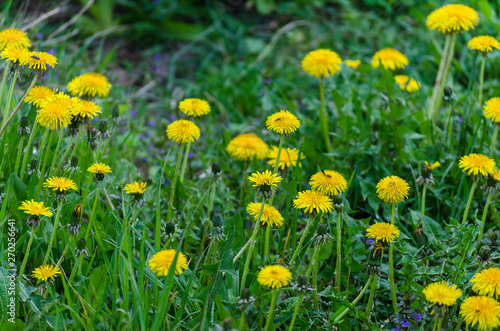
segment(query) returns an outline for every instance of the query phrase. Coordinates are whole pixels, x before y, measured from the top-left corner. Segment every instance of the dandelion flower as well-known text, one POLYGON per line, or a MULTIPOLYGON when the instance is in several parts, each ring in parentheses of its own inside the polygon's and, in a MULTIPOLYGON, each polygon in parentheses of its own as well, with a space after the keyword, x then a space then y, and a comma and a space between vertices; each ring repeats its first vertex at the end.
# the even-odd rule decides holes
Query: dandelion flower
POLYGON ((328 196, 323 193, 317 191, 307 190, 298 193, 297 197, 293 200, 293 204, 295 208, 300 209, 304 209, 304 211, 308 213, 319 212, 329 212, 333 210, 333 205, 332 201, 328 196))
MULTIPOLYGON (((149 260, 149 268, 155 273, 159 276, 167 276, 172 265, 176 252, 174 249, 169 249, 158 252, 149 260)), ((179 251, 175 267, 175 274, 182 274, 184 270, 182 270, 187 268, 187 256, 179 251)))
POLYGON ((387 48, 379 50, 375 53, 372 59, 372 68, 377 69, 381 63, 383 67, 387 70, 393 71, 398 69, 402 69, 406 67, 409 63, 409 61, 407 57, 399 51, 395 49, 391 48, 387 48))
POLYGON ((424 288, 423 293, 427 301, 431 302, 432 304, 439 305, 452 306, 456 304, 457 299, 462 296, 462 291, 454 284, 450 285, 444 281, 429 284, 424 288))
MULTIPOLYGON (((268 226, 275 226, 280 227, 283 225, 284 219, 278 210, 274 207, 268 204, 265 204, 261 217, 261 224, 268 226)), ((260 203, 250 203, 247 207, 247 213, 254 217, 255 220, 257 220, 262 204, 260 203)))
POLYGON ((27 36, 27 33, 21 31, 21 30, 14 28, 9 28, 0 32, 0 50, 9 47, 14 47, 19 48, 24 47, 26 48, 31 46, 31 42, 27 36))
POLYGON ((17 209, 25 211, 24 212, 24 213, 35 216, 45 216, 50 217, 54 214, 50 211, 49 207, 45 207, 43 202, 35 202, 32 198, 31 200, 27 200, 22 202, 21 206, 17 209))
POLYGON ((380 241, 390 243, 395 239, 399 237, 400 232, 398 228, 392 224, 386 223, 375 223, 368 228, 366 232, 367 237, 374 239, 376 242, 380 241))
POLYGON ((469 49, 473 50, 477 50, 484 53, 492 52, 494 48, 495 49, 500 49, 500 44, 497 39, 491 36, 478 36, 473 38, 469 41, 467 45, 469 49))
POLYGON ((101 107, 94 103, 94 102, 86 100, 80 100, 81 106, 82 107, 78 107, 73 113, 74 116, 80 116, 81 118, 85 118, 92 119, 96 116, 101 113, 101 107))
POLYGON ((388 176, 379 181, 376 187, 378 196, 380 199, 387 203, 398 203, 403 201, 408 198, 408 195, 410 188, 406 181, 396 176, 388 176))
POLYGON ((445 34, 452 32, 459 32, 463 30, 467 31, 474 28, 478 23, 479 19, 478 13, 473 9, 467 6, 460 4, 450 4, 439 8, 430 13, 427 18, 426 24, 430 29, 439 31, 440 33, 445 34))
POLYGON ((200 137, 200 131, 199 127, 192 122, 188 120, 181 119, 170 124, 167 128, 166 132, 169 139, 175 141, 173 142, 182 143, 193 142, 200 137))
POLYGON ((495 297, 496 300, 500 294, 500 268, 494 267, 482 270, 480 273, 476 274, 470 282, 474 284, 472 288, 478 295, 484 296, 495 297))
POLYGON ((269 265, 262 268, 257 276, 257 280, 260 285, 268 287, 274 289, 278 289, 288 285, 292 279, 292 274, 287 268, 280 265, 269 265))
POLYGON ((10 46, 6 48, 0 53, 0 58, 10 61, 14 64, 20 64, 21 60, 22 59, 30 52, 27 48, 21 47, 16 47, 10 46))
POLYGON ((187 98, 189 99, 185 99, 179 103, 179 110, 189 116, 198 117, 205 115, 206 115, 211 112, 211 108, 208 102, 204 100, 196 98, 187 98))
POLYGON ((49 66, 49 69, 54 67, 58 63, 56 57, 48 53, 44 52, 27 52, 20 60, 20 65, 28 65, 29 69, 34 70, 47 70, 47 66, 49 66))
POLYGON ((478 330, 492 330, 500 325, 500 304, 494 299, 490 297, 480 296, 473 296, 465 299, 461 305, 460 309, 460 313, 467 325, 474 326, 478 324, 478 330))
POLYGON ((496 172, 496 164, 494 160, 482 154, 477 154, 473 153, 462 157, 459 163, 459 167, 463 168, 463 172, 467 172, 468 175, 481 175, 485 176, 492 175, 496 172))
POLYGON ((251 133, 245 133, 247 134, 242 134, 236 137, 230 141, 226 149, 230 156, 243 161, 250 160, 255 157, 257 160, 261 160, 265 158, 268 154, 269 150, 268 146, 262 139, 251 133))
POLYGON ((323 170, 313 175, 310 179, 310 184, 312 189, 320 192, 330 196, 342 194, 347 188, 347 182, 343 176, 339 173, 335 171, 331 170, 323 170))
POLYGON ((398 84, 401 90, 404 90, 410 93, 418 91, 420 89, 420 85, 419 84, 416 80, 405 75, 397 75, 393 78, 395 78, 395 80, 398 84))
POLYGON ((77 187, 74 181, 64 177, 56 177, 54 176, 53 178, 47 179, 43 185, 44 187, 51 188, 56 192, 58 191, 60 192, 64 192, 71 189, 73 190, 77 190, 77 187))
MULTIPOLYGON (((298 162, 298 157, 299 151, 294 148, 283 148, 281 151, 278 166, 282 170, 291 166, 297 165, 300 167, 302 163, 298 162)), ((274 167, 276 163, 278 151, 278 146, 272 146, 267 157, 272 159, 267 162, 273 167, 274 167)), ((301 158, 302 159, 306 158, 302 153, 301 158)))
POLYGON ((355 70, 358 68, 361 63, 361 61, 360 59, 354 60, 346 59, 348 60, 344 60, 345 65, 346 65, 351 68, 355 70))
POLYGON ((147 189, 146 187, 147 183, 143 182, 137 182, 137 181, 130 184, 127 184, 124 189, 125 192, 129 194, 143 194, 146 190, 147 189))
POLYGON ((112 173, 111 168, 107 165, 103 163, 94 163, 86 170, 89 172, 94 174, 94 178, 99 181, 104 179, 106 173, 112 173))
POLYGON ((302 61, 302 68, 306 73, 316 77, 327 77, 329 74, 334 75, 341 70, 340 65, 343 62, 337 53, 328 49, 320 49, 309 52, 302 61))
POLYGON ((56 94, 52 89, 45 86, 34 86, 28 93, 24 101, 35 106, 36 107, 40 107, 43 103, 47 102, 50 98, 54 97, 56 94))
POLYGON ((58 126, 64 128, 70 124, 74 113, 77 113, 82 106, 80 100, 76 98, 71 98, 67 95, 59 91, 55 96, 48 98, 46 102, 41 102, 41 108, 38 112, 36 119, 41 125, 52 130, 58 129, 58 126))
POLYGON ((435 162, 430 164, 426 161, 425 160, 425 164, 424 166, 427 170, 432 171, 437 168, 440 167, 440 162, 438 161, 435 162))
POLYGON ((58 265, 55 266, 51 265, 42 265, 34 270, 32 273, 32 277, 42 281, 46 281, 52 278, 56 278, 57 276, 61 274, 61 273, 60 269, 58 265))
POLYGON ((253 187, 266 187, 270 188, 272 186, 277 186, 277 184, 281 182, 282 178, 283 177, 276 175, 278 174, 272 174, 267 168, 265 171, 260 173, 261 172, 255 171, 257 172, 251 174, 248 179, 256 184, 253 185, 253 187))
POLYGON ((497 123, 500 123, 500 99, 499 97, 495 97, 487 100, 484 107, 483 105, 484 116, 491 119, 493 121, 497 123))
POLYGON ((279 134, 289 134, 295 132, 300 126, 300 122, 295 115, 294 115, 287 110, 280 110, 280 111, 269 116, 266 121, 266 125, 267 129, 279 134))
POLYGON ((97 73, 85 73, 71 80, 67 85, 67 89, 71 94, 83 97, 93 98, 97 95, 102 98, 108 96, 111 86, 112 86, 104 75, 97 73))

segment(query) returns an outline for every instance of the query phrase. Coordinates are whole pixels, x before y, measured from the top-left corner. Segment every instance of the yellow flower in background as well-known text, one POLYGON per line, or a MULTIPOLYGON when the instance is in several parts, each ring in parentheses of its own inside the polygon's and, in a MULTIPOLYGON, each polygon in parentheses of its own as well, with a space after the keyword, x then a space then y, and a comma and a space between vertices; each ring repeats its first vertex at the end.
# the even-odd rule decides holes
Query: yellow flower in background
POLYGON ((189 99, 185 99, 179 103, 179 110, 189 116, 197 117, 201 116, 206 115, 211 112, 211 108, 208 102, 204 100, 196 98, 187 98, 189 99))
POLYGON ((131 183, 126 185, 124 189, 125 192, 129 194, 143 194, 146 190, 147 189, 146 187, 147 183, 143 182, 136 182, 138 181, 131 183))
POLYGON ((232 139, 229 143, 226 149, 230 156, 243 161, 250 160, 255 157, 258 161, 264 159, 268 155, 269 149, 268 145, 260 138, 254 134, 250 133, 245 133, 247 134, 242 134, 232 139))
POLYGON ((404 90, 410 93, 418 91, 420 89, 420 85, 416 80, 405 75, 398 75, 394 76, 395 80, 398 84, 401 90, 404 90))
POLYGON ((260 285, 268 287, 274 289, 278 289, 288 285, 291 281, 293 276, 291 272, 287 268, 280 265, 269 265, 262 268, 257 276, 257 280, 260 285))
POLYGON ((23 59, 26 55, 26 54, 30 52, 27 48, 21 47, 17 47, 9 46, 4 49, 0 54, 0 58, 10 61, 15 64, 20 64, 22 58, 23 59))
POLYGON ((380 199, 387 203, 398 203, 403 201, 408 198, 410 188, 406 181, 397 176, 388 176, 379 181, 376 187, 377 189, 377 194, 380 199))
POLYGON ((21 31, 21 30, 14 28, 8 28, 0 32, 0 50, 9 47, 14 47, 19 48, 24 47, 26 48, 31 46, 31 42, 27 36, 27 33, 21 31))
POLYGON ((39 216, 45 216, 50 217, 54 214, 50 211, 49 207, 44 206, 44 202, 35 202, 32 198, 31 200, 27 200, 22 202, 21 206, 17 209, 25 211, 23 212, 30 215, 39 216))
POLYGON ((390 243, 395 239, 399 238, 400 231, 397 227, 389 223, 375 223, 368 228, 366 232, 366 236, 373 239, 377 242, 380 241, 390 243))
POLYGON ((341 70, 340 64, 343 62, 337 53, 328 49, 319 49, 310 52, 303 58, 302 63, 302 68, 306 73, 316 77, 327 77, 329 74, 334 75, 341 70))
POLYGON ((36 107, 40 107, 43 103, 48 101, 48 100, 56 95, 56 94, 52 89, 45 86, 34 86, 28 93, 24 101, 35 106, 36 107))
POLYGON ((440 167, 440 162, 438 161, 435 162, 430 164, 426 161, 425 162, 424 168, 425 168, 430 171, 432 171, 437 168, 440 167))
POLYGON ((61 274, 61 272, 59 266, 47 265, 42 265, 34 270, 32 273, 32 277, 42 281, 46 281, 52 278, 55 278, 61 274))
MULTIPOLYGON (((261 217, 261 224, 268 226, 277 226, 278 228, 283 225, 284 219, 278 210, 274 207, 268 204, 265 204, 261 217)), ((247 213, 252 216, 257 220, 262 204, 260 203, 250 203, 247 207, 247 213)))
POLYGON ((51 68, 55 67, 58 62, 56 57, 48 53, 44 52, 27 52, 20 60, 20 65, 28 65, 29 69, 34 70, 47 70, 47 65, 51 68))
POLYGON ((311 176, 309 184, 313 190, 318 191, 327 195, 335 195, 342 194, 347 188, 347 182, 343 176, 339 173, 335 171, 331 170, 323 170, 311 176))
POLYGON ((467 172, 468 175, 481 175, 485 176, 492 175, 496 172, 496 164, 494 160, 485 155, 473 153, 462 157, 459 163, 459 168, 463 168, 463 172, 467 172))
POLYGON ((439 8, 430 13, 427 18, 426 24, 430 29, 439 31, 440 33, 445 34, 453 32, 467 31, 474 28, 478 23, 479 19, 478 13, 473 9, 467 6, 460 4, 450 4, 439 8))
POLYGON ((478 323, 478 330, 492 330, 499 326, 500 326, 500 304, 494 299, 490 297, 480 296, 473 296, 471 297, 467 297, 460 306, 460 313, 467 325, 473 327, 478 323))
POLYGON ((497 39, 491 36, 478 36, 473 38, 469 41, 467 45, 469 49, 473 50, 477 50, 481 52, 486 53, 493 51, 493 49, 500 49, 500 44, 497 39))
MULTIPOLYGON (((159 276, 167 276, 172 265, 176 252, 174 249, 169 249, 158 252, 149 260, 149 268, 155 273, 159 276)), ((186 255, 179 251, 175 267, 175 274, 182 274, 184 270, 188 267, 186 255)))
POLYGON ((89 98, 94 98, 96 95, 102 98, 108 96, 112 85, 109 82, 105 76, 101 74, 92 72, 93 73, 86 73, 74 78, 68 83, 67 88, 68 92, 74 95, 89 98))
POLYGON ((500 293, 500 268, 492 267, 483 270, 472 278, 470 282, 474 284, 472 288, 478 295, 493 297, 497 300, 500 293))
POLYGON ((346 59, 348 60, 344 60, 344 64, 351 68, 355 70, 358 68, 361 63, 361 61, 360 59, 354 60, 346 59))
POLYGON ((76 190, 78 189, 74 181, 64 177, 56 177, 54 176, 53 178, 47 179, 43 185, 44 187, 51 188, 55 191, 63 192, 72 189, 72 190, 76 190))
POLYGON ((296 209, 304 209, 305 213, 322 212, 329 212, 333 210, 333 204, 331 199, 325 194, 317 191, 309 190, 298 192, 297 197, 293 199, 293 204, 296 209))
POLYGON ((196 140, 200 137, 200 130, 198 126, 192 122, 188 120, 181 119, 172 123, 168 126, 166 131, 167 133, 167 137, 175 142, 180 143, 194 142, 196 140))
POLYGON ((375 53, 372 59, 372 67, 375 69, 379 68, 380 64, 387 70, 393 71, 398 69, 402 69, 406 67, 409 63, 409 61, 407 57, 399 51, 395 49, 391 48, 387 48, 379 50, 375 53))
MULTIPOLYGON (((282 170, 291 166, 297 166, 295 165, 302 166, 299 161, 297 165, 299 151, 294 148, 282 148, 280 155, 280 159, 278 163, 278 167, 282 170)), ((274 167, 276 163, 278 151, 278 146, 272 146, 267 157, 272 159, 267 162, 273 167, 274 167)), ((301 159, 304 159, 306 157, 301 153, 301 159)))
POLYGON ((259 172, 257 171, 251 174, 248 179, 256 184, 253 185, 253 187, 264 187, 264 188, 273 186, 277 186, 277 184, 281 182, 282 178, 283 177, 276 175, 278 174, 273 174, 267 169, 263 172, 259 172))
POLYGON ((500 98, 498 97, 494 97, 485 102, 485 105, 483 106, 484 116, 488 118, 497 123, 500 123, 500 98))
POLYGON ((287 110, 280 110, 280 111, 269 116, 266 121, 266 125, 267 129, 276 133, 281 134, 289 134, 295 132, 300 126, 300 122, 297 117, 287 110))
POLYGON ((497 181, 500 181, 500 170, 497 169, 493 175, 493 177, 492 178, 497 181))
POLYGON ((85 118, 92 119, 96 116, 101 113, 101 107, 98 105, 91 101, 85 100, 80 100, 81 106, 82 107, 78 107, 73 113, 74 116, 80 116, 81 118, 85 118))
POLYGON ((38 112, 36 119, 41 125, 52 130, 54 130, 60 127, 64 128, 69 125, 73 116, 73 113, 78 112, 82 105, 78 98, 71 98, 62 92, 60 92, 52 97, 48 98, 45 102, 41 102, 41 108, 38 112))
POLYGON ((101 174, 110 173, 112 172, 110 167, 107 165, 103 163, 93 163, 87 170, 88 172, 96 174, 101 174))
POLYGON ((436 305, 452 306, 456 304, 456 302, 463 294, 461 290, 454 284, 450 285, 444 281, 429 284, 424 288, 423 293, 425 296, 426 300, 436 305))

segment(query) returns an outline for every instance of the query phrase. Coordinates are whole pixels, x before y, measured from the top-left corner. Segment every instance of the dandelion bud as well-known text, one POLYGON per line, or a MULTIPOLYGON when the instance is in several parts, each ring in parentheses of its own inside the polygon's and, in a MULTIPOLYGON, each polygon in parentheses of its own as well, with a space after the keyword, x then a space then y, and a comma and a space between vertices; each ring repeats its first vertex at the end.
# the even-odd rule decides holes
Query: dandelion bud
POLYGON ((166 224, 165 229, 165 233, 167 237, 168 237, 172 236, 175 232, 176 231, 176 227, 174 223, 170 222, 166 224))
POLYGON ((212 165, 212 172, 214 175, 218 175, 220 173, 221 169, 221 167, 219 163, 215 163, 215 161, 212 165))
POLYGON ((238 308, 243 309, 249 305, 253 304, 254 303, 256 299, 252 296, 250 290, 246 288, 244 288, 241 293, 241 295, 239 299, 238 300, 238 304, 241 306, 238 308))
POLYGON ((241 295, 241 299, 249 300, 248 299, 250 298, 251 294, 250 290, 246 288, 245 287, 242 291, 241 295))
POLYGON ((36 159, 32 159, 30 163, 30 169, 36 169, 37 167, 38 160, 36 159))
POLYGON ((445 99, 449 99, 453 94, 453 92, 450 86, 446 86, 444 89, 444 94, 443 94, 445 99))
POLYGON ((29 125, 29 121, 27 116, 23 116, 22 118, 21 116, 20 122, 20 126, 25 127, 27 127, 29 125))
POLYGON ((40 173, 39 169, 37 172, 37 168, 38 160, 36 159, 32 159, 30 163, 29 170, 27 172, 28 175, 31 175, 37 173, 38 177, 40 177, 40 173))
POLYGON ((220 213, 215 213, 212 218, 212 222, 213 226, 218 227, 222 227, 223 225, 223 219, 220 213))
POLYGON ((307 285, 307 277, 303 275, 300 275, 298 278, 298 284, 303 286, 307 285))
POLYGON ((317 228, 316 233, 312 239, 315 244, 315 245, 320 244, 325 244, 328 240, 332 238, 328 232, 328 224, 326 223, 320 223, 317 228))
POLYGON ((370 273, 374 273, 379 271, 381 266, 384 248, 384 247, 383 243, 379 241, 380 242, 376 242, 373 248, 372 253, 369 254, 367 268, 370 273))
POLYGON ((318 226, 317 231, 317 235, 325 235, 327 233, 328 229, 328 225, 325 223, 320 223, 318 226))
POLYGON ((103 133, 107 131, 107 122, 103 120, 102 119, 99 123, 99 130, 102 134, 103 133))
POLYGON ((80 228, 80 220, 82 215, 83 207, 81 204, 77 204, 74 209, 71 216, 69 223, 67 225, 67 229, 70 233, 72 235, 78 235, 80 228))
POLYGON ((90 148, 94 150, 97 146, 97 144, 96 140, 97 130, 91 125, 89 125, 87 129, 87 143, 89 144, 90 148))
POLYGON ((77 242, 77 248, 81 250, 85 248, 86 244, 86 240, 84 238, 80 238, 77 242))
POLYGON ((78 155, 77 157, 76 155, 72 157, 70 163, 71 163, 71 167, 75 168, 78 167, 78 161, 79 163, 78 155))
POLYGON ((84 256, 88 256, 88 251, 86 247, 86 241, 84 238, 80 238, 77 242, 77 247, 75 250, 76 255, 79 257, 83 255, 84 256))
POLYGON ((334 207, 337 212, 342 212, 343 210, 343 197, 340 193, 339 195, 333 195, 332 199, 333 201, 334 207))
POLYGON ((21 136, 26 135, 30 133, 29 122, 28 117, 24 116, 23 116, 20 121, 19 127, 18 128, 18 132, 19 136, 21 136))
POLYGON ((212 219, 212 228, 211 237, 215 240, 220 240, 224 238, 225 237, 224 233, 223 224, 223 219, 221 214, 217 212, 215 212, 211 219, 212 219))
POLYGON ((210 211, 210 220, 213 220, 214 216, 218 213, 219 213, 219 210, 215 209, 214 209, 210 211))
POLYGON ((113 118, 118 118, 119 114, 119 108, 117 107, 113 107, 111 114, 113 118))

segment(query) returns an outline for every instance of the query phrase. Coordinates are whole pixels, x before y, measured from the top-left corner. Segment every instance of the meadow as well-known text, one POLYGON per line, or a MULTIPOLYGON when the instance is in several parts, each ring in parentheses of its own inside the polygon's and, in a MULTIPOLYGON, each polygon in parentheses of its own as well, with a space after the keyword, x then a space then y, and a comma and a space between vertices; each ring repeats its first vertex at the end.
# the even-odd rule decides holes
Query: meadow
POLYGON ((0 330, 482 330, 497 330, 500 326, 500 255, 498 197, 500 174, 497 163, 500 114, 500 4, 482 0, 456 2, 428 1, 276 1, 156 2, 142 6, 119 0, 35 8, 8 1, 0 6, 0 330))

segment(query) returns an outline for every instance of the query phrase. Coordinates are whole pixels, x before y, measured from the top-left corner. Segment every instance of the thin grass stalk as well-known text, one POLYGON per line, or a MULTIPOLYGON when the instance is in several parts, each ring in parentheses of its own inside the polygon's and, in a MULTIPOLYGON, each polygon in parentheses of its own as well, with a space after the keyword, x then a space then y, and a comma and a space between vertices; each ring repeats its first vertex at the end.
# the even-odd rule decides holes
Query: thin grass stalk
MULTIPOLYGON (((394 277, 394 262, 393 253, 394 247, 392 243, 389 248, 389 278, 391 289, 391 294, 393 309, 396 314, 398 309, 397 306, 396 287, 394 277)), ((391 224, 394 225, 395 211, 395 203, 392 204, 391 219, 391 224)))
POLYGON ((183 183, 185 174, 186 171, 188 158, 190 150, 192 143, 190 142, 189 141, 186 145, 184 156, 184 157, 180 174, 180 182, 183 183))
POLYGON ((273 320, 274 312, 278 298, 280 293, 279 289, 274 289, 276 290, 272 290, 272 296, 270 308, 267 317, 266 324, 264 330, 267 331, 273 330, 272 325, 273 327, 273 320))
POLYGON ((74 135, 71 134, 70 140, 62 157, 54 172, 55 173, 57 173, 61 168, 64 163, 64 161, 68 155, 71 149, 72 144, 74 139, 74 135))
MULTIPOLYGON (((176 186, 179 173, 180 163, 181 163, 184 146, 184 144, 181 144, 177 160, 174 177, 171 185, 172 185, 170 194, 169 199, 168 210, 167 219, 167 223, 172 221, 173 203, 174 198, 175 194, 176 186)), ((157 237, 160 230, 161 229, 156 229, 157 233, 157 237)))
MULTIPOLYGON (((36 196, 36 200, 38 200, 39 199, 42 186, 43 180, 45 177, 45 169, 47 164, 48 158, 49 153, 50 155, 50 148, 52 140, 54 130, 47 129, 50 131, 48 141, 47 139, 46 149, 44 152, 44 158, 42 164, 42 166, 40 172, 40 179, 38 183, 36 196)), ((42 148, 41 151, 43 150, 42 148)))
POLYGON ((481 238, 482 239, 485 227, 486 218, 488 213, 489 206, 491 202, 493 194, 490 192, 489 191, 488 195, 484 208, 481 220, 481 224, 482 223, 478 237, 478 242, 481 242, 481 238))
POLYGON ((7 120, 10 115, 10 110, 13 97, 17 80, 19 69, 15 69, 14 73, 9 89, 7 97, 7 100, 4 109, 4 115, 2 119, 2 127, 4 126, 7 120))
MULTIPOLYGON (((246 260, 242 276, 241 285, 240 290, 241 288, 241 290, 245 288, 245 283, 249 268, 250 264, 252 258, 256 240, 255 239, 259 230, 261 226, 261 219, 263 212, 265 204, 265 198, 263 198, 261 203, 261 207, 256 221, 256 224, 252 233, 251 237, 249 241, 250 242, 246 260)), ((238 254, 241 255, 244 250, 243 248, 238 254)))
POLYGON ((429 113, 431 118, 433 118, 433 114, 432 112, 434 108, 434 104, 442 79, 444 69, 446 60, 448 56, 449 48, 451 40, 451 36, 450 35, 446 35, 445 40, 445 44, 441 54, 441 58, 439 67, 438 71, 434 85, 430 103, 429 108, 429 113))
POLYGON ((33 241, 34 237, 35 229, 33 226, 31 229, 30 238, 27 245, 24 255, 21 267, 18 274, 19 276, 18 282, 19 280, 19 283, 22 279, 23 273, 25 269, 29 255, 33 241))
POLYGON ((454 47, 457 35, 457 33, 453 33, 451 40, 450 46, 443 73, 442 80, 439 87, 438 93, 434 102, 433 109, 431 109, 432 111, 434 121, 436 120, 438 112, 439 105, 440 105, 444 88, 446 84, 450 66, 453 57, 454 51, 454 47))
POLYGON ((423 221, 425 214, 425 204, 426 200, 427 184, 428 183, 424 182, 424 185, 422 193, 421 211, 421 222, 423 221))
POLYGON ((50 167, 49 176, 48 175, 49 179, 55 173, 55 169, 56 161, 60 146, 63 136, 63 132, 64 130, 61 126, 59 136, 55 151, 53 155, 53 159, 50 167))
POLYGON ((299 252, 312 224, 314 219, 314 216, 310 215, 308 221, 301 237, 298 244, 295 249, 289 264, 292 268, 294 262, 297 257, 299 252))
POLYGON ((49 258, 52 248, 53 243, 56 236, 57 230, 58 225, 62 210, 62 200, 58 203, 58 207, 55 218, 54 225, 50 240, 48 245, 46 254, 43 261, 42 265, 46 265, 47 262, 49 258))
POLYGON ((14 172, 16 175, 19 169, 21 159, 21 155, 23 150, 25 137, 24 138, 24 134, 20 139, 18 147, 18 150, 15 163, 14 172))
MULTIPOLYGON (((361 291, 358 295, 351 303, 351 305, 354 305, 358 303, 360 299, 361 299, 368 288, 373 279, 373 275, 370 275, 370 276, 364 287, 363 287, 361 291)), ((334 315, 335 316, 334 323, 338 322, 339 321, 346 315, 350 308, 344 306, 338 310, 337 311, 334 315)))
MULTIPOLYGON (((6 66, 5 66, 3 75, 2 80, 0 87, 0 108, 1 108, 3 96, 3 89, 4 91, 6 81, 10 71, 11 63, 12 65, 11 61, 7 61, 6 66)), ((3 109, 1 110, 2 114, 2 117, 4 117, 4 113, 5 109, 3 109)))
POLYGON ((341 263, 342 259, 341 252, 342 245, 341 241, 342 237, 342 224, 343 220, 341 216, 341 212, 338 211, 337 214, 337 248, 336 265, 335 286, 340 292, 341 284, 341 263))
POLYGON ((34 140, 35 135, 38 128, 38 123, 39 122, 35 121, 31 130, 30 136, 26 147, 26 151, 24 154, 21 169, 19 175, 21 181, 23 180, 28 159, 31 154, 31 147, 34 140))
POLYGON ((320 102, 321 100, 320 117, 321 127, 328 153, 332 153, 333 152, 330 140, 328 128, 328 115, 326 111, 324 92, 324 88, 323 77, 320 78, 319 86, 320 102))
POLYGON ((483 85, 484 80, 485 64, 486 60, 486 56, 483 54, 481 63, 480 74, 479 88, 478 95, 478 103, 481 107, 482 103, 483 85))
POLYGON ((467 216, 468 218, 469 211, 473 197, 476 188, 477 182, 477 181, 474 177, 472 186, 470 190, 469 195, 464 213, 462 221, 462 225, 463 224, 467 221, 467 216))
POLYGON ((496 141, 498 134, 499 124, 495 123, 494 124, 494 130, 491 143, 490 150, 490 158, 494 158, 494 156, 496 141))

